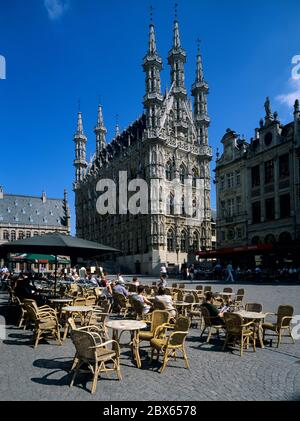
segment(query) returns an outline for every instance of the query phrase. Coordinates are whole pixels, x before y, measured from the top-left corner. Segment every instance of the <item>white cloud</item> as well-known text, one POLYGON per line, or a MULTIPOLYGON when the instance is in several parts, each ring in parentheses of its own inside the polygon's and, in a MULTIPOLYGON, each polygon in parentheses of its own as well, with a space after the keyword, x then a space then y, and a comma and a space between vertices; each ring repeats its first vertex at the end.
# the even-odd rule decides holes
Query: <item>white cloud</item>
POLYGON ((68 10, 69 6, 69 0, 44 0, 44 5, 47 11, 48 15, 51 20, 56 20, 58 19, 68 10))
POLYGON ((294 104, 296 99, 300 99, 300 77, 299 79, 295 79, 291 78, 289 81, 289 86, 290 92, 285 93, 278 96, 276 98, 280 103, 288 106, 289 107, 293 107, 294 104))

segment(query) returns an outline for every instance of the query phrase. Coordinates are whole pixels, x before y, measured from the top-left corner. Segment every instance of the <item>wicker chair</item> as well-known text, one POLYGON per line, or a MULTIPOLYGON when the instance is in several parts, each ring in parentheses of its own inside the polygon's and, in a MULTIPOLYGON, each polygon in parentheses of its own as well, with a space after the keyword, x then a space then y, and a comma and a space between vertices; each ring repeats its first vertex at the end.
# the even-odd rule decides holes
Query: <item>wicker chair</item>
POLYGON ((129 302, 133 311, 135 318, 138 320, 144 319, 144 316, 147 316, 142 312, 144 311, 144 307, 143 303, 139 300, 134 299, 134 296, 129 296, 129 302))
POLYGON ((58 322, 56 311, 50 308, 49 310, 43 309, 45 310, 40 310, 37 306, 33 304, 25 303, 26 314, 29 320, 34 323, 34 348, 37 347, 43 333, 50 332, 58 341, 61 346, 60 331, 61 327, 58 322))
POLYGON ((73 305, 76 306, 85 306, 86 304, 86 299, 83 297, 78 297, 73 300, 73 305))
POLYGON ((150 296, 152 292, 152 288, 150 286, 146 285, 145 287, 145 291, 146 295, 149 295, 150 296))
POLYGON ((119 380, 122 379, 120 368, 119 355, 120 354, 119 345, 116 341, 112 340, 103 343, 99 343, 100 337, 97 337, 97 333, 93 332, 89 332, 85 330, 73 329, 71 332, 71 338, 76 350, 74 365, 73 369, 74 373, 70 385, 71 388, 82 365, 87 364, 93 375, 93 380, 91 392, 93 394, 96 392, 97 382, 100 373, 106 373, 112 371, 116 371, 119 380), (107 348, 108 344, 113 344, 116 351, 107 348), (114 364, 111 369, 106 366, 110 363, 114 364))
POLYGON ((238 308, 243 308, 243 301, 245 293, 244 289, 238 289, 237 294, 236 292, 236 297, 233 301, 233 305, 238 308))
POLYGON ((186 285, 184 284, 179 284, 179 289, 185 289, 186 285))
POLYGON ((204 296, 207 292, 211 292, 212 288, 211 286, 205 286, 203 292, 204 296))
POLYGON ((214 323, 214 321, 215 317, 211 317, 209 312, 207 308, 203 306, 201 306, 201 310, 202 314, 204 327, 201 333, 200 338, 201 339, 205 331, 208 330, 208 334, 206 342, 209 343, 213 331, 214 328, 219 339, 219 333, 220 329, 224 327, 222 324, 218 324, 214 323))
POLYGON ((198 321, 200 324, 202 321, 202 316, 200 298, 196 292, 194 290, 192 293, 194 297, 194 303, 196 303, 189 312, 188 316, 189 316, 191 321, 191 325, 193 325, 193 319, 197 320, 196 321, 195 323, 197 328, 198 321))
POLYGON ((153 360, 154 352, 157 351, 157 361, 161 351, 164 355, 162 367, 160 371, 162 373, 165 369, 169 359, 173 357, 176 360, 177 355, 176 352, 181 351, 187 367, 189 370, 189 364, 185 348, 185 340, 189 330, 190 323, 189 318, 180 316, 176 321, 175 325, 171 325, 167 324, 161 326, 156 332, 156 336, 150 340, 150 344, 152 349, 151 354, 151 360, 153 360), (172 328, 172 332, 167 337, 167 330, 172 328))
POLYGON ((95 306, 96 302, 96 298, 95 295, 88 295, 85 300, 86 300, 86 306, 95 306))
POLYGON ((170 319, 170 315, 168 311, 166 310, 156 310, 151 313, 150 330, 148 331, 140 331, 139 336, 140 341, 151 341, 152 338, 156 337, 156 334, 157 330, 162 326, 160 325, 169 324, 170 319))
POLYGON ((183 290, 178 290, 176 294, 176 300, 179 301, 183 301, 184 297, 184 295, 182 291, 183 290))
POLYGON ((108 331, 106 326, 106 322, 108 318, 109 314, 95 308, 94 308, 90 315, 88 322, 87 327, 91 326, 95 326, 99 329, 99 333, 101 337, 108 341, 109 338, 108 331))
POLYGON ((201 291, 202 293, 203 289, 203 285, 198 285, 197 287, 196 285, 196 290, 200 292, 201 291))
POLYGON ((263 335, 263 341, 267 330, 274 332, 267 336, 277 336, 278 340, 277 341, 277 349, 281 342, 282 335, 282 331, 288 331, 288 335, 284 335, 291 338, 293 343, 295 344, 295 341, 292 335, 291 328, 290 324, 293 317, 294 309, 291 305, 279 305, 276 315, 277 319, 275 323, 262 323, 263 335))
POLYGON ((253 346, 253 351, 256 352, 256 348, 255 329, 250 329, 250 327, 256 325, 252 322, 244 324, 243 319, 239 314, 232 313, 224 313, 224 317, 226 332, 226 336, 223 348, 224 351, 230 339, 234 339, 234 345, 237 338, 240 343, 240 356, 244 355, 243 354, 243 350, 245 343, 248 349, 249 344, 249 340, 251 337, 253 346))
POLYGON ((256 303, 247 303, 245 306, 245 310, 251 312, 255 312, 259 313, 262 312, 262 304, 256 303))
POLYGON ((113 297, 114 303, 113 305, 119 315, 123 315, 124 319, 125 318, 130 308, 131 307, 129 302, 124 295, 116 292, 113 292, 113 297))
POLYGON ((172 288, 177 288, 178 286, 178 284, 176 283, 172 283, 172 288))

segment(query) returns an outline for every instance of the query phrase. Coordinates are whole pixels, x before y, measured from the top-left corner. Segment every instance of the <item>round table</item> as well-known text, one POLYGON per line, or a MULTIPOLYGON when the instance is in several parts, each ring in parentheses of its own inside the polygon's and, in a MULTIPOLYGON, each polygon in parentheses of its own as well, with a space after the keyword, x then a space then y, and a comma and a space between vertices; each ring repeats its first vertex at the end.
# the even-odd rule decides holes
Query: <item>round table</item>
POLYGON ((133 358, 136 362, 138 368, 141 368, 141 361, 139 351, 139 330, 147 327, 146 323, 142 321, 132 320, 114 320, 106 322, 105 326, 112 329, 112 339, 116 340, 120 344, 120 337, 124 331, 129 331, 131 336, 131 342, 130 342, 133 358))
POLYGON ((183 301, 176 301, 172 303, 175 307, 179 307, 181 311, 182 314, 185 315, 186 315, 185 307, 191 306, 196 303, 190 303, 183 301))
POLYGON ((81 317, 82 324, 84 324, 84 321, 87 314, 88 313, 94 310, 92 306, 67 306, 62 308, 63 309, 61 310, 66 312, 66 320, 63 338, 63 340, 65 340, 68 332, 69 325, 67 319, 68 321, 68 315, 71 313, 79 313, 80 319, 81 317))
POLYGON ((56 299, 49 299, 49 303, 50 302, 56 306, 60 307, 59 312, 59 316, 61 319, 62 315, 62 306, 67 304, 73 302, 73 299, 71 298, 58 298, 56 299))
POLYGON ((254 321, 257 327, 258 338, 260 343, 261 348, 265 348, 263 341, 262 328, 262 322, 268 314, 261 312, 253 312, 242 310, 241 310, 234 313, 239 315, 245 319, 254 321))

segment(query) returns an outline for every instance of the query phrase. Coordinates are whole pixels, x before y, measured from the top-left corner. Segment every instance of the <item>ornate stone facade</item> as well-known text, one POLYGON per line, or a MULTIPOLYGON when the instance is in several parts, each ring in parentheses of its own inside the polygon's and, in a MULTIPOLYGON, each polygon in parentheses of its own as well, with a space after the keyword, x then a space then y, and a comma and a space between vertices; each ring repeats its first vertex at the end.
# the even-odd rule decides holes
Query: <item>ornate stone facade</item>
MULTIPOLYGON (((186 59, 186 51, 181 47, 178 20, 174 22, 173 46, 168 55, 168 62, 171 68, 171 89, 162 95, 160 74, 162 70, 162 58, 157 54, 154 26, 151 22, 149 37, 149 49, 143 61, 143 69, 146 75, 146 90, 144 98, 144 114, 121 133, 117 132, 115 137, 110 143, 106 143, 106 132, 101 104, 98 110, 98 121, 95 129, 96 139, 96 153, 88 164, 86 157, 86 137, 83 130, 81 111, 79 112, 77 130, 74 137, 76 153, 74 164, 76 175, 74 184, 76 215, 76 232, 79 237, 96 241, 121 249, 122 255, 117 259, 122 272, 158 274, 160 267, 163 263, 170 267, 179 266, 185 261, 194 260, 194 251, 204 248, 211 249, 210 169, 212 151, 208 143, 208 129, 210 122, 207 112, 207 102, 208 86, 203 77, 202 60, 198 50, 195 82, 192 87, 192 94, 194 98, 194 109, 187 94, 184 78, 184 66, 186 59), (149 204, 156 203, 157 209, 154 213, 151 207, 148 214, 132 214, 128 212, 120 215, 120 208, 115 215, 98 215, 96 205, 99 194, 96 187, 99 179, 113 179, 117 184, 117 194, 121 189, 119 178, 119 171, 127 171, 128 181, 135 179, 145 179, 149 188, 149 204), (177 212, 174 208, 174 178, 184 200, 183 182, 189 179, 192 187, 194 215, 188 218, 184 210, 177 212), (149 187, 154 181, 154 188, 149 187), (202 212, 195 212, 201 208, 202 212)), ((132 197, 132 193, 128 192, 128 198, 132 197)))
POLYGON ((221 141, 224 146, 223 155, 217 160, 216 171, 217 199, 217 233, 218 247, 249 245, 261 243, 267 243, 292 244, 300 239, 300 122, 299 101, 295 101, 294 112, 294 120, 288 124, 284 125, 280 123, 277 113, 272 113, 269 98, 265 103, 266 119, 261 119, 259 128, 255 129, 255 137, 248 143, 229 128, 221 141))

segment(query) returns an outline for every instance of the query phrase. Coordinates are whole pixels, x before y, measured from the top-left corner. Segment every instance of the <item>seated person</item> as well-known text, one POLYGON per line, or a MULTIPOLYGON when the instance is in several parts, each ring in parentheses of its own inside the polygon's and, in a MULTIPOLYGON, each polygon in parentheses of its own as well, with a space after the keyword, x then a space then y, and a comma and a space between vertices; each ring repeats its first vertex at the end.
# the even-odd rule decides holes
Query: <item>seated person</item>
POLYGON ((209 314, 212 319, 213 324, 220 325, 224 325, 224 318, 223 320, 224 313, 220 312, 217 307, 213 304, 214 302, 214 297, 213 293, 209 291, 209 292, 206 293, 206 299, 202 306, 208 309, 209 313, 209 314))
POLYGON ((166 288, 167 286, 167 284, 166 277, 163 275, 160 276, 160 281, 158 283, 158 287, 161 287, 166 288))
POLYGON ((146 314, 152 311, 152 304, 145 296, 144 286, 138 286, 138 291, 137 293, 132 295, 132 299, 135 300, 139 301, 142 303, 143 307, 143 314, 146 314))
POLYGON ((140 285, 140 283, 137 277, 133 277, 132 282, 133 285, 138 286, 140 285))
POLYGON ((154 301, 154 308, 167 310, 172 318, 176 317, 176 311, 173 305, 173 301, 171 296, 166 294, 165 288, 161 287, 159 287, 157 294, 154 301))
POLYGON ((126 298, 129 294, 127 290, 123 285, 123 282, 119 280, 116 280, 114 288, 113 287, 113 292, 114 292, 124 295, 126 298))
POLYGON ((37 295, 35 287, 31 285, 31 282, 29 278, 19 277, 17 281, 17 285, 15 289, 15 295, 22 301, 25 299, 32 299, 36 301, 38 306, 43 305, 44 303, 42 299, 39 295, 37 295))

